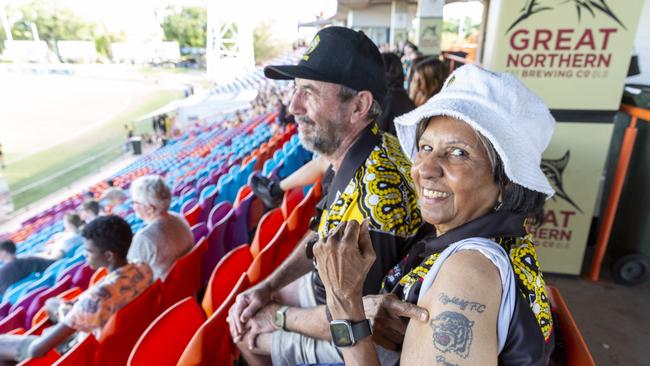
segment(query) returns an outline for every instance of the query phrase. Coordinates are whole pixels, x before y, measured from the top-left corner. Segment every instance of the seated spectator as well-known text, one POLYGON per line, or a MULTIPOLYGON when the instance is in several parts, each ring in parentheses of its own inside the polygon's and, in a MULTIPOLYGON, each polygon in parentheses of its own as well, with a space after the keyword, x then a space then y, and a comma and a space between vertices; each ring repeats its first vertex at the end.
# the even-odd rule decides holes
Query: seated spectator
POLYGON ((81 218, 85 223, 89 223, 100 215, 101 207, 99 203, 95 200, 88 200, 82 204, 79 214, 81 218))
POLYGON ((377 122, 379 128, 386 132, 396 135, 394 120, 395 118, 412 110, 416 107, 404 88, 404 70, 399 58, 395 53, 383 53, 382 56, 386 73, 387 87, 387 92, 382 102, 382 114, 378 117, 377 122))
POLYGON ((380 365, 397 364, 400 354, 389 364, 372 342, 401 353, 401 364, 469 365, 548 365, 555 343, 553 318, 530 227, 542 224, 544 202, 555 193, 539 164, 553 134, 555 122, 545 103, 511 74, 490 72, 474 65, 466 65, 456 70, 439 93, 424 105, 395 121, 402 148, 413 160, 411 172, 419 197, 418 201, 423 218, 436 232, 423 232, 403 260, 388 273, 383 282, 382 295, 362 297, 363 278, 375 259, 367 223, 343 222, 332 235, 321 240, 313 249, 318 269, 327 291, 327 304, 333 320, 346 320, 352 324, 332 321, 330 329, 347 365, 380 365), (352 337, 344 337, 353 324, 356 329, 352 337), (373 322, 372 337, 369 331, 369 320, 373 322), (404 323, 402 316, 412 319, 404 323))
POLYGON ((107 204, 113 207, 123 204, 128 198, 127 194, 124 190, 119 187, 114 186, 114 181, 109 179, 107 183, 109 187, 104 191, 100 200, 102 201, 106 200, 107 204))
POLYGON ((132 246, 128 255, 129 260, 148 263, 153 270, 155 279, 160 278, 164 280, 174 262, 190 251, 194 244, 194 239, 188 223, 181 217, 169 210, 171 199, 171 192, 161 177, 152 175, 138 178, 131 185, 130 189, 134 210, 137 216, 146 222, 147 226, 135 234, 132 246))
POLYGON ((42 272, 55 261, 53 260, 35 256, 21 257, 16 257, 16 246, 14 242, 10 240, 6 240, 0 243, 0 259, 4 264, 0 269, 0 296, 2 296, 9 286, 23 279, 33 273, 38 273, 42 272))
POLYGON ((78 214, 69 212, 65 214, 63 220, 64 231, 56 235, 52 243, 43 254, 43 257, 57 260, 67 256, 80 245, 82 244, 83 240, 80 234, 80 231, 84 223, 78 214))
POLYGON ((408 88, 409 96, 416 106, 421 106, 433 96, 437 94, 441 89, 449 74, 449 69, 445 63, 441 61, 435 56, 429 56, 414 60, 410 75, 408 88))
POLYGON ((104 326, 111 316, 143 292, 153 282, 151 269, 145 264, 128 263, 126 257, 131 243, 132 233, 128 223, 116 216, 111 215, 98 218, 85 226, 82 232, 87 263, 93 269, 104 267, 108 268, 109 274, 82 294, 74 303, 60 302, 54 320, 59 320, 55 325, 45 330, 41 336, 25 335, 0 335, 0 361, 21 361, 28 358, 41 357, 54 348, 61 353, 67 352, 72 346, 90 334, 99 337, 104 326))

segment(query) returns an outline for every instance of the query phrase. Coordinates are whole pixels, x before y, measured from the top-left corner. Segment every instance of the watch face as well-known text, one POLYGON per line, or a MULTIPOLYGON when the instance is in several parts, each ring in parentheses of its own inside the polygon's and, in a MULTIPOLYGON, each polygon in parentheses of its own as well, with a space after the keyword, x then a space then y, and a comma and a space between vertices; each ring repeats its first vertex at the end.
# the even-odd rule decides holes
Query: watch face
POLYGON ((278 311, 275 315, 275 325, 281 328, 284 326, 284 314, 278 311))
POLYGON ((335 321, 330 324, 330 328, 335 345, 339 347, 345 347, 350 346, 353 344, 352 340, 350 327, 346 324, 344 322, 338 323, 335 321))

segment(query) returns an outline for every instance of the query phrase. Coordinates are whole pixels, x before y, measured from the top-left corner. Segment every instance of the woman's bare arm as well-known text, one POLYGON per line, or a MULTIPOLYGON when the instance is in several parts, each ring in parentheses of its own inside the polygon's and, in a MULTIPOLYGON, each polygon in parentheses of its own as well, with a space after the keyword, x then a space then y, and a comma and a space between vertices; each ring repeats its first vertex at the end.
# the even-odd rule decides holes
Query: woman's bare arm
POLYGON ((497 365, 497 319, 501 295, 501 282, 497 268, 482 254, 476 251, 469 250, 454 254, 448 258, 439 271, 433 284, 418 304, 429 311, 430 318, 427 323, 410 321, 406 333, 401 358, 401 365, 416 365, 431 364, 447 366, 456 365, 497 365))

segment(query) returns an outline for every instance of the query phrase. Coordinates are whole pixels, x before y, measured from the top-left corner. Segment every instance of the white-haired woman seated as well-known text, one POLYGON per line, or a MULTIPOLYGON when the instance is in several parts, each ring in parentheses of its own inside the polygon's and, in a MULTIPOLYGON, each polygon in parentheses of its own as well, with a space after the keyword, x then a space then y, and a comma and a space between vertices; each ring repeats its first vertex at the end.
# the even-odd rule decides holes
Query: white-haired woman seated
POLYGON ((532 237, 525 226, 539 224, 545 199, 554 193, 540 167, 541 157, 552 136, 555 122, 544 103, 512 75, 487 71, 476 66, 468 65, 460 68, 448 78, 442 91, 420 107, 396 120, 397 132, 403 148, 413 159, 411 174, 417 189, 422 217, 435 228, 429 234, 423 233, 406 258, 385 276, 382 295, 362 298, 361 293, 365 275, 375 259, 365 223, 349 222, 340 226, 335 234, 313 247, 318 267, 327 291, 327 304, 332 317, 331 329, 334 340, 340 347, 347 365, 379 365, 379 359, 372 341, 390 349, 401 349, 400 364, 405 365, 546 365, 549 361, 554 343, 552 316, 532 237), (368 318, 373 321, 373 337, 368 337, 368 318), (406 323, 399 316, 409 316, 412 320, 406 323))
POLYGON ((134 211, 147 225, 135 234, 128 256, 129 262, 143 262, 149 264, 153 270, 155 279, 160 278, 164 280, 175 261, 190 251, 194 244, 194 239, 188 223, 181 217, 169 210, 171 199, 171 192, 161 177, 154 175, 149 175, 138 178, 131 183, 130 190, 134 211))

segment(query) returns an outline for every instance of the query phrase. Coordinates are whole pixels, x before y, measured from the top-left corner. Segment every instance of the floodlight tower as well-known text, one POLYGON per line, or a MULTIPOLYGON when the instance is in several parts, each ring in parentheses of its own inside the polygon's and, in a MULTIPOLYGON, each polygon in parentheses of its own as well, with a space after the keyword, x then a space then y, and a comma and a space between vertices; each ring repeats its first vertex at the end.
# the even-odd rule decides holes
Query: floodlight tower
POLYGON ((250 18, 246 16, 245 6, 250 5, 248 1, 238 1, 239 7, 233 5, 235 4, 217 0, 208 2, 208 17, 206 51, 208 75, 217 83, 227 83, 254 70, 253 32, 250 18))

